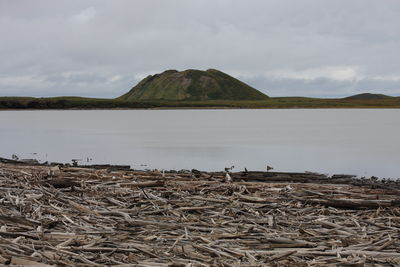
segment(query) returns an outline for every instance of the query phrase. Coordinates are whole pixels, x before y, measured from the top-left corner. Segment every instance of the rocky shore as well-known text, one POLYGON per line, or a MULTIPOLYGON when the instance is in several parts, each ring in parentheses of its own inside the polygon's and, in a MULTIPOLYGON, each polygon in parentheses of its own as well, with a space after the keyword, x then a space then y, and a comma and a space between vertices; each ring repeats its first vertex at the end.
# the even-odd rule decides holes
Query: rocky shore
POLYGON ((400 266, 400 184, 395 181, 380 181, 376 179, 358 179, 348 175, 327 176, 313 173, 250 172, 233 173, 192 171, 186 172, 137 171, 108 165, 102 165, 87 167, 53 166, 25 163, 7 162, 3 160, 0 165, 0 266, 138 266, 145 267, 168 266, 376 266, 400 266))

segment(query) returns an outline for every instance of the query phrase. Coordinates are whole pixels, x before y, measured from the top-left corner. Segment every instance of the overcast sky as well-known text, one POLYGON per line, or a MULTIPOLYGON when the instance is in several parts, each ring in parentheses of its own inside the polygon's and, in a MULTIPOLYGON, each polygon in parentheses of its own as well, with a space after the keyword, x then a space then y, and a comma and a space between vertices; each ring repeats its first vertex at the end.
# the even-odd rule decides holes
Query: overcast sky
POLYGON ((0 0, 0 96, 50 96, 73 95, 97 97, 116 97, 126 92, 145 76, 169 69, 201 69, 216 68, 244 81, 271 96, 294 96, 339 97, 364 92, 373 92, 400 96, 400 0, 170 0, 58 0, 0 0))

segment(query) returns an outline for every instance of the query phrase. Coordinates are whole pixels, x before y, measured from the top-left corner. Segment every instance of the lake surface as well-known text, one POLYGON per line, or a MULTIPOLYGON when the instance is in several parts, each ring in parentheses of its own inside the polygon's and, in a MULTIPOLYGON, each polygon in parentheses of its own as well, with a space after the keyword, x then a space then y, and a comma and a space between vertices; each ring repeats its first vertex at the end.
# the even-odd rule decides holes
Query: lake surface
POLYGON ((400 178, 400 110, 336 109, 291 109, 289 110, 114 110, 66 111, 0 111, 0 157, 11 158, 12 153, 22 158, 36 158, 44 161, 71 162, 71 159, 82 159, 82 165, 89 159, 90 163, 128 164, 135 168, 181 169, 220 170, 235 165, 234 171, 241 171, 245 166, 249 170, 265 170, 267 165, 273 166, 275 171, 312 171, 324 173, 346 173, 364 176, 372 176, 400 178))

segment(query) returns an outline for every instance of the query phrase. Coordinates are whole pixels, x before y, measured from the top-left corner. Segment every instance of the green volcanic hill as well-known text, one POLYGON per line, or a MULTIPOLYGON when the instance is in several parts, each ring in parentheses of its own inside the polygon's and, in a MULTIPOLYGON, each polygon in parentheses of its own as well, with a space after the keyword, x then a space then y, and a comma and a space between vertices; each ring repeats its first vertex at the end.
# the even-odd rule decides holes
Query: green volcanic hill
POLYGON ((381 94, 363 93, 361 94, 354 95, 344 98, 347 99, 358 99, 362 100, 373 99, 382 99, 391 98, 391 96, 389 96, 382 94, 381 94))
POLYGON ((248 85, 220 71, 214 69, 210 69, 206 71, 194 70, 189 69, 184 71, 168 70, 162 73, 148 76, 140 82, 127 93, 118 98, 118 100, 131 101, 144 101, 157 100, 180 101, 194 101, 217 100, 265 100, 269 98, 268 96, 248 85))

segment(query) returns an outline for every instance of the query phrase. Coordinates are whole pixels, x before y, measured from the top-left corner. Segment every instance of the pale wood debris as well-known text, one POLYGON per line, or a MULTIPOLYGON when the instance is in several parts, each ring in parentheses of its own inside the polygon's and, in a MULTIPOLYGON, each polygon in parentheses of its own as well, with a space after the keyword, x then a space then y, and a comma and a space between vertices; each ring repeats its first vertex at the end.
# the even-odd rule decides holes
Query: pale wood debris
POLYGON ((134 266, 138 267, 235 266, 400 266, 400 191, 397 183, 389 184, 357 181, 348 176, 327 177, 323 175, 308 173, 296 174, 269 172, 230 173, 228 182, 225 173, 197 173, 118 170, 112 169, 69 167, 54 167, 24 164, 0 163, 0 266, 134 266))

